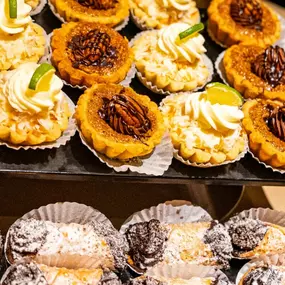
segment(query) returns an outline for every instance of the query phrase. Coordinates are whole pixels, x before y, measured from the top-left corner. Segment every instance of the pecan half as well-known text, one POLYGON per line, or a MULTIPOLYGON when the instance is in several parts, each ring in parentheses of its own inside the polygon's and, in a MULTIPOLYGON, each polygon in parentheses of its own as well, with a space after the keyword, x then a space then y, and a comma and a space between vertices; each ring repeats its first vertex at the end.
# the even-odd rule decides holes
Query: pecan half
POLYGON ((98 10, 106 10, 114 8, 117 2, 116 0, 77 0, 79 4, 86 7, 98 10))
POLYGON ((277 137, 282 140, 285 141, 285 107, 282 107, 278 108, 273 108, 275 109, 271 110, 270 115, 267 120, 267 124, 272 133, 277 137))

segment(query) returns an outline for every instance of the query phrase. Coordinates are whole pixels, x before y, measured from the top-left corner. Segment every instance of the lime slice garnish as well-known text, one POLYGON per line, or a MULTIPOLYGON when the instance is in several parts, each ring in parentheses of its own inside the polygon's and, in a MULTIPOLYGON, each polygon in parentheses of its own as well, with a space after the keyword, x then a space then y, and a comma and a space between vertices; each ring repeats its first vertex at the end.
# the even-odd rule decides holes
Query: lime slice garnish
POLYGON ((51 79, 55 72, 55 68, 51 65, 47 63, 42 63, 35 71, 30 81, 29 85, 29 89, 34 90, 42 90, 40 91, 48 90, 49 84, 51 80, 51 79))
POLYGON ((213 83, 211 83, 206 86, 206 94, 207 100, 211 102, 212 104, 216 104, 232 106, 241 106, 243 103, 243 98, 239 92, 233 88, 224 84, 217 82, 213 83))
POLYGON ((9 7, 9 17, 12 19, 16 19, 17 17, 17 0, 10 0, 8 1, 9 7))
POLYGON ((179 36, 180 40, 181 40, 189 36, 194 34, 195 33, 199 32, 204 29, 204 24, 202 23, 198 23, 200 24, 197 24, 180 33, 179 36))

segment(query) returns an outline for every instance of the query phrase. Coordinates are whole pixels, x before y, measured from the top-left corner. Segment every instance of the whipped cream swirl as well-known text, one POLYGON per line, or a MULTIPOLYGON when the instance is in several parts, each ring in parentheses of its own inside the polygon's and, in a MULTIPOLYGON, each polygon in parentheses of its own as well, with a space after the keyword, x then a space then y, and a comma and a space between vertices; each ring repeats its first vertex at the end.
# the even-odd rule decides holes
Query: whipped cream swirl
POLYGON ((166 9, 173 8, 179 11, 186 11, 190 9, 191 7, 191 0, 162 0, 163 7, 168 8, 166 9))
POLYGON ((170 56, 175 60, 181 61, 185 61, 193 63, 197 60, 200 60, 203 53, 207 52, 203 45, 205 40, 201 34, 197 33, 182 40, 179 39, 179 34, 184 31, 191 27, 191 26, 185 23, 175 23, 162 29, 158 32, 159 34, 158 43, 158 47, 161 51, 170 56))
POLYGON ((32 21, 31 17, 29 15, 32 9, 32 7, 25 3, 24 0, 17 0, 17 18, 14 19, 10 18, 9 11, 9 1, 7 0, 0 0, 0 30, 1 30, 5 33, 11 34, 15 34, 22 33, 27 25, 32 21))

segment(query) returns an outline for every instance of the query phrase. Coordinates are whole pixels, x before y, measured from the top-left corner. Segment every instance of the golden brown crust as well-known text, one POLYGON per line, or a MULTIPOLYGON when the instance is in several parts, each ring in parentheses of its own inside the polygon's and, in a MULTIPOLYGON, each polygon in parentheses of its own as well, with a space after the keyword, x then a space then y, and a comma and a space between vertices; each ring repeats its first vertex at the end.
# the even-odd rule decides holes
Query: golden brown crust
POLYGON ((102 25, 89 23, 78 23, 70 22, 72 23, 63 24, 61 29, 54 30, 51 42, 52 54, 52 61, 54 65, 58 70, 61 78, 73 85, 83 85, 89 87, 96 83, 118 83, 124 80, 133 62, 133 53, 129 47, 127 39, 123 37, 118 33, 110 28, 102 25), (116 49, 116 57, 113 61, 113 65, 111 67, 97 66, 89 66, 88 68, 83 65, 77 68, 73 67, 72 50, 68 47, 73 37, 85 34, 93 30, 97 30, 110 36, 111 40, 110 45, 116 49))
POLYGON ((213 0, 210 5, 208 9, 208 30, 210 35, 218 42, 227 47, 243 42, 249 45, 265 46, 270 45, 277 41, 280 36, 281 30, 281 25, 279 20, 277 16, 273 11, 273 10, 263 3, 261 3, 263 11, 262 26, 262 31, 257 30, 244 27, 237 24, 235 22, 230 15, 230 4, 232 0, 213 0))
POLYGON ((156 104, 149 99, 149 97, 137 94, 130 88, 126 88, 120 85, 108 84, 96 84, 91 88, 86 90, 84 94, 79 99, 75 117, 82 133, 87 142, 94 147, 95 150, 102 153, 111 158, 126 160, 135 157, 144 156, 152 152, 155 146, 159 144, 165 131, 165 127, 163 123, 163 118, 156 104), (125 94, 133 98, 143 106, 147 107, 148 111, 148 117, 151 123, 151 129, 147 132, 142 140, 137 139, 129 135, 122 134, 117 132, 106 122, 101 118, 98 112, 103 105, 103 98, 111 99, 115 95, 117 95, 124 89, 125 94))

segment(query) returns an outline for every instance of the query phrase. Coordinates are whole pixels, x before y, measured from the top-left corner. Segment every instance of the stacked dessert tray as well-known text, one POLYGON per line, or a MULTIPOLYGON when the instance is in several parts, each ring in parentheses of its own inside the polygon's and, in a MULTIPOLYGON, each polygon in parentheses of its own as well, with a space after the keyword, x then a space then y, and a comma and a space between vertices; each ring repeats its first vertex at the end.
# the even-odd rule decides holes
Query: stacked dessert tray
MULTIPOLYGON (((283 185, 283 181, 284 175, 266 168, 247 154, 239 161, 233 163, 210 168, 200 168, 185 165, 175 159, 172 160, 172 164, 164 174, 159 176, 148 175, 130 171, 124 172, 118 172, 102 163, 83 145, 77 133, 67 144, 56 149, 36 150, 26 150, 20 149, 16 151, 5 147, 0 147, 0 173, 8 175, 12 175, 25 176, 33 178, 90 180, 98 179, 103 180, 117 180, 150 183, 196 183, 236 185, 256 184, 263 185, 283 185)), ((45 29, 46 33, 49 34, 55 29, 60 27, 61 23, 54 15, 47 4, 40 14, 33 17, 34 20, 45 29)), ((206 40, 205 45, 208 56, 214 64, 218 56, 224 49, 211 40, 205 29, 202 33, 206 40)), ((133 78, 130 85, 137 93, 147 95, 154 101, 159 104, 164 97, 153 93, 141 84, 137 78, 133 78)), ((141 31, 130 20, 128 24, 120 33, 125 36, 130 40, 141 31)), ((79 97, 83 92, 82 90, 65 86, 64 91, 71 99, 76 104, 79 97)), ((223 82, 215 70, 212 81, 215 82, 223 82)), ((202 22, 206 23, 206 10, 200 10, 202 22)))
POLYGON ((1 285, 22 284, 37 285, 39 279, 46 284, 103 284, 105 279, 110 284, 151 284, 155 281, 163 281, 167 284, 227 285, 270 284, 281 284, 279 278, 283 278, 285 238, 284 237, 285 213, 264 208, 250 209, 236 214, 224 223, 215 220, 203 209, 188 202, 175 200, 133 213, 116 231, 109 219, 102 213, 92 207, 82 204, 67 202, 46 205, 25 214, 13 223, 5 234, 1 231, 1 285), (270 280, 274 283, 267 283, 263 280, 270 280), (240 282, 244 279, 251 282, 240 282), (257 283, 251 283, 254 279, 257 283))

